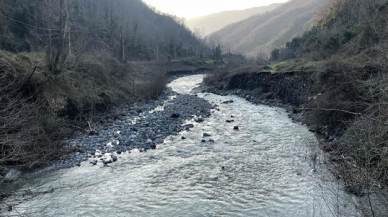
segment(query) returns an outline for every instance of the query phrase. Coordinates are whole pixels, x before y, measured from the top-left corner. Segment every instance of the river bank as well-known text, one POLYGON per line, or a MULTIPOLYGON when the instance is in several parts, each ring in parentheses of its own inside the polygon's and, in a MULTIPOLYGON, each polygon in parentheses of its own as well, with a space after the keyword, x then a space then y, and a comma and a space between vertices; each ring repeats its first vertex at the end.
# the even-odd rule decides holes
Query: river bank
POLYGON ((372 156, 373 148, 365 149, 368 140, 362 140, 360 136, 367 136, 362 133, 366 125, 359 125, 366 120, 376 120, 371 117, 345 109, 338 109, 349 103, 343 97, 354 93, 344 91, 345 87, 337 84, 340 80, 330 79, 324 81, 319 72, 293 72, 277 74, 254 72, 240 73, 236 74, 223 72, 219 74, 212 74, 205 78, 205 85, 200 91, 215 93, 221 95, 237 95, 257 105, 263 104, 270 106, 285 108, 289 116, 294 122, 298 122, 307 126, 310 132, 316 133, 320 143, 319 146, 321 150, 327 153, 327 162, 330 171, 344 186, 349 193, 359 196, 363 202, 361 206, 365 215, 368 216, 375 212, 376 216, 386 212, 383 204, 386 186, 380 180, 383 176, 374 176, 373 180, 370 176, 370 172, 385 166, 384 162, 380 162, 371 168, 365 167, 364 162, 365 156, 372 156))
MULTIPOLYGON (((78 166, 90 158, 96 159, 90 162, 94 164, 101 162, 108 164, 117 159, 117 155, 135 148, 146 150, 152 148, 161 143, 166 136, 175 133, 182 129, 168 122, 171 115, 166 113, 177 109, 174 105, 203 105, 203 101, 197 101, 191 97, 174 96, 178 95, 169 89, 165 90, 167 81, 187 73, 199 73, 210 68, 197 63, 193 65, 183 62, 166 63, 154 62, 139 62, 130 64, 130 72, 124 75, 110 74, 110 70, 104 73, 115 78, 115 76, 122 78, 120 82, 125 84, 122 89, 120 85, 109 83, 104 91, 98 90, 91 91, 79 83, 65 82, 67 86, 61 88, 66 90, 62 95, 57 93, 62 90, 53 91, 48 95, 46 90, 51 83, 43 85, 41 92, 37 93, 38 99, 35 101, 46 101, 57 103, 56 94, 62 99, 61 104, 56 106, 57 111, 49 110, 50 106, 44 107, 33 106, 33 111, 41 109, 39 113, 51 117, 50 121, 59 124, 50 128, 50 135, 55 135, 55 146, 46 140, 41 142, 37 149, 44 149, 38 151, 37 156, 29 156, 28 151, 19 151, 28 158, 34 159, 30 164, 24 165, 16 160, 12 162, 13 158, 7 159, 7 155, 1 162, 5 165, 0 174, 0 201, 10 195, 18 184, 13 182, 22 176, 36 170, 35 175, 60 169, 78 166), (148 113, 158 105, 163 110, 148 117, 148 113), (162 120, 155 126, 147 123, 146 116, 153 121, 158 118, 162 120), (167 100, 175 100, 168 104, 165 111, 163 105, 167 100), (85 100, 77 94, 80 90, 87 100, 85 100), (133 121, 131 127, 124 124, 129 120, 133 121), (101 93, 94 98, 94 92, 101 93), (62 131, 68 131, 67 134, 61 134, 62 131), (77 88, 73 92, 72 88, 77 88), (167 131, 162 127, 166 127, 167 131)), ((171 118, 178 126, 189 114, 201 116, 206 116, 206 109, 198 111, 191 111, 188 107, 181 106, 184 113, 176 118, 171 118)), ((42 71, 37 71, 28 86, 37 86, 35 79, 42 79, 42 71)), ((70 79, 71 74, 63 73, 55 81, 62 79, 70 79)), ((91 83, 97 83, 102 76, 97 75, 98 78, 89 78, 91 83)), ((42 124, 37 120, 32 120, 37 124, 42 124)), ((40 137, 46 138, 44 133, 40 137)), ((103 71, 99 68, 97 72, 103 71)), ((20 157, 17 151, 16 156, 20 157)))

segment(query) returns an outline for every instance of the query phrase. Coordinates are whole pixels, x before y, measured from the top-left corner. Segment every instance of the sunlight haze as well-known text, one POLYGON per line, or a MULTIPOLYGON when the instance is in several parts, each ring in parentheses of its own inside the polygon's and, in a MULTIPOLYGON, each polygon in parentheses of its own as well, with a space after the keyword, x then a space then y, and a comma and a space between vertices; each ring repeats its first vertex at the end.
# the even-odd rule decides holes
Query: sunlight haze
POLYGON ((192 18, 205 15, 219 12, 223 11, 248 9, 249 8, 269 5, 273 3, 283 3, 288 1, 286 0, 143 0, 148 4, 157 8, 158 10, 185 18, 192 18))

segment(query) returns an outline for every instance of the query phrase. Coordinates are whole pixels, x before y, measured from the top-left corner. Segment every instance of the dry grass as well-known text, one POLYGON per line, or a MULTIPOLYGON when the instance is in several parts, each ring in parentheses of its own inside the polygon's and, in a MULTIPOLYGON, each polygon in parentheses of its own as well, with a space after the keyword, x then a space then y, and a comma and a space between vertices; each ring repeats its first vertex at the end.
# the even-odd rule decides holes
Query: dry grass
POLYGON ((6 52, 0 52, 0 148, 1 152, 0 163, 0 172, 6 170, 9 166, 18 167, 31 167, 42 163, 58 154, 60 143, 60 138, 69 133, 60 127, 63 123, 52 116, 44 109, 44 104, 37 95, 39 86, 34 86, 32 82, 27 79, 33 68, 24 59, 6 52))
POLYGON ((0 50, 0 148, 1 152, 0 163, 0 176, 10 167, 32 167, 45 164, 62 153, 62 141, 65 137, 70 136, 75 124, 82 128, 87 127, 87 122, 92 120, 97 114, 109 111, 112 105, 117 105, 128 102, 152 99, 158 96, 164 89, 166 85, 166 77, 153 67, 144 67, 144 65, 135 65, 118 61, 105 53, 86 54, 78 57, 68 59, 61 73, 54 76, 47 71, 44 62, 44 53, 25 53, 17 55, 0 50), (27 80, 35 66, 36 70, 31 79, 27 80))

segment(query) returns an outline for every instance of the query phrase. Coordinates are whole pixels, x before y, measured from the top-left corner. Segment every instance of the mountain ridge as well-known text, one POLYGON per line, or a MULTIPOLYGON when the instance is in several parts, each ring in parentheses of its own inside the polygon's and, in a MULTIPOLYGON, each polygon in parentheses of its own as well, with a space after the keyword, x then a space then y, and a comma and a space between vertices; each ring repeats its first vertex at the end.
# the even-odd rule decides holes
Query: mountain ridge
POLYGON ((257 7, 241 10, 237 10, 225 11, 206 15, 190 19, 187 20, 187 24, 190 29, 193 30, 196 28, 200 29, 205 28, 207 35, 215 32, 230 24, 237 22, 258 14, 273 10, 284 3, 274 3, 267 6, 263 6, 257 7))
POLYGON ((282 46, 286 42, 312 28, 314 24, 315 16, 317 12, 327 1, 315 0, 302 1, 300 0, 294 0, 280 6, 268 13, 257 15, 229 25, 218 31, 212 34, 213 35, 217 34, 219 36, 221 44, 227 47, 234 52, 245 54, 249 56, 254 56, 258 53, 263 53, 267 55, 275 48, 282 46))

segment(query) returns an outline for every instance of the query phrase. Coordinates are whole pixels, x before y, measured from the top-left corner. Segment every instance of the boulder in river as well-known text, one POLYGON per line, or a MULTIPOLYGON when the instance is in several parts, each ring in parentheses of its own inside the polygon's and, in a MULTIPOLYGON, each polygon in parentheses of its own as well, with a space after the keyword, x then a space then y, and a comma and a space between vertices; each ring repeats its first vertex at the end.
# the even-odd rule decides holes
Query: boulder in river
POLYGON ((233 100, 230 100, 222 102, 222 104, 229 104, 235 102, 233 100))
POLYGON ((151 139, 147 139, 146 142, 147 144, 151 144, 152 142, 152 140, 151 139))
POLYGON ((89 162, 93 165, 97 165, 97 162, 99 162, 95 159, 94 159, 89 162))
POLYGON ((161 144, 165 141, 163 139, 159 138, 155 140, 155 143, 160 144, 161 144))
POLYGON ((227 123, 231 123, 235 121, 233 120, 226 120, 227 123))
POLYGON ((114 162, 118 160, 118 157, 116 155, 112 154, 111 157, 114 162))
POLYGON ((239 130, 239 127, 238 126, 234 126, 233 130, 234 129, 235 130, 239 130))
POLYGON ((183 127, 185 130, 189 130, 189 129, 194 127, 194 125, 192 124, 186 124, 188 125, 184 125, 183 127))
POLYGON ((106 158, 108 159, 103 159, 103 163, 106 165, 107 164, 109 164, 113 162, 111 158, 106 158))
POLYGON ((202 118, 197 118, 196 117, 195 122, 200 123, 204 121, 204 119, 202 118))
POLYGON ((203 133, 203 137, 210 137, 211 135, 207 133, 203 133))
POLYGON ((171 118, 179 118, 180 116, 181 115, 177 113, 173 113, 171 116, 171 118))

